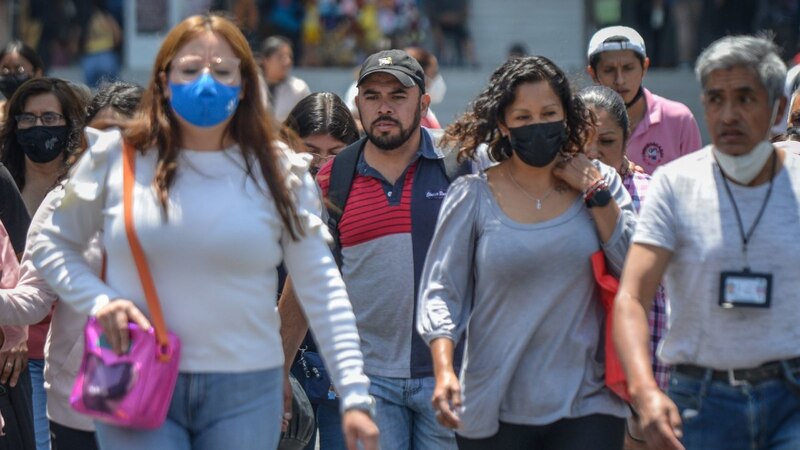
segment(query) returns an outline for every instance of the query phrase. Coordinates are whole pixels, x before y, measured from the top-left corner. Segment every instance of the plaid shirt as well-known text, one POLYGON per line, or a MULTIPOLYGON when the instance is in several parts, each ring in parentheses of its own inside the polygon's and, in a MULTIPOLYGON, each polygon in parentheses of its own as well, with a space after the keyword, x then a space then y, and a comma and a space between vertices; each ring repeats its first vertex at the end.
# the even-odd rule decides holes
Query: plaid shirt
MULTIPOLYGON (((668 302, 663 284, 659 284, 653 303, 652 308, 648 315, 650 334, 650 341, 651 359, 654 373, 657 383, 662 390, 666 391, 668 386, 669 374, 669 366, 659 361, 656 355, 658 346, 661 341, 667 325, 667 316, 666 307, 668 302)), ((645 173, 636 173, 629 171, 626 175, 622 177, 623 184, 631 196, 634 209, 638 215, 641 205, 644 200, 650 183, 651 176, 645 173)))

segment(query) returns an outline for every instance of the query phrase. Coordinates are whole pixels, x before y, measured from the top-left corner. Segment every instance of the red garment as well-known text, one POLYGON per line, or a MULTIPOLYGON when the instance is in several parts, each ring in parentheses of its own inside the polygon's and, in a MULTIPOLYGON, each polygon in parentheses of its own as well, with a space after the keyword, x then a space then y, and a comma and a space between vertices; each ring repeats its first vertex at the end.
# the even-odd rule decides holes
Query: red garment
POLYGON ((630 404, 631 400, 624 372, 612 340, 614 300, 619 286, 619 281, 606 271, 605 255, 600 249, 591 256, 592 269, 600 291, 600 299, 606 314, 605 323, 605 369, 606 387, 630 404))
POLYGON ((37 359, 44 360, 44 348, 51 321, 52 311, 43 320, 36 324, 29 326, 28 333, 28 339, 27 343, 28 347, 28 359, 37 359))

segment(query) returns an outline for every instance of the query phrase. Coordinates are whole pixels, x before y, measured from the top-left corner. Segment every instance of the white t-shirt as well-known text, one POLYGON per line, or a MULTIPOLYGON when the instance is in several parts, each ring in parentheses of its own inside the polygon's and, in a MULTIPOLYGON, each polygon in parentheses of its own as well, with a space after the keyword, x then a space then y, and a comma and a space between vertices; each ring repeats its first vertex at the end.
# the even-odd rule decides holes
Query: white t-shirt
MULTIPOLYGON (((649 188, 648 201, 644 204, 633 239, 635 243, 652 245, 673 251, 665 277, 665 285, 670 297, 669 326, 659 351, 660 358, 671 364, 687 363, 721 370, 756 367, 766 362, 800 356, 800 278, 797 271, 800 266, 800 166, 800 157, 787 151, 784 166, 775 176, 773 189, 765 210, 748 244, 749 267, 752 271, 772 274, 771 308, 725 308, 719 307, 720 277, 722 271, 740 271, 746 266, 740 233, 733 205, 724 187, 721 173, 709 146, 669 163, 656 171, 649 188)), ((752 188, 729 182, 746 233, 751 227, 767 193, 769 182, 752 188)))

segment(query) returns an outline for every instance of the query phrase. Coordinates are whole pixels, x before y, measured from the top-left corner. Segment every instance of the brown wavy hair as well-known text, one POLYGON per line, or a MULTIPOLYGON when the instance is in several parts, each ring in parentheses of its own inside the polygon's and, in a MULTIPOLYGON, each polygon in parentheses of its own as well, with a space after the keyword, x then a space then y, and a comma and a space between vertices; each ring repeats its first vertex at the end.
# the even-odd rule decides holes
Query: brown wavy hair
POLYGON ((212 14, 189 17, 177 25, 167 34, 156 57, 149 85, 145 91, 137 115, 128 125, 125 131, 125 139, 142 153, 153 147, 158 153, 158 161, 153 184, 166 216, 168 193, 175 180, 178 156, 181 146, 179 123, 166 96, 161 76, 169 73, 171 62, 180 49, 194 38, 210 31, 226 40, 241 63, 241 99, 235 112, 225 131, 240 147, 245 158, 247 176, 254 177, 252 164, 258 164, 284 224, 294 240, 304 233, 297 214, 294 199, 286 183, 287 174, 281 164, 281 150, 274 145, 274 135, 272 121, 262 104, 256 63, 246 39, 235 24, 223 16, 212 14))
POLYGON ((459 147, 459 159, 475 159, 475 151, 480 144, 488 143, 490 158, 499 162, 510 157, 512 150, 509 138, 502 136, 497 123, 505 124, 505 110, 515 101, 516 89, 520 84, 546 81, 560 100, 564 111, 566 126, 567 138, 561 150, 561 155, 568 159, 578 153, 583 152, 595 123, 593 116, 580 99, 573 94, 568 80, 564 72, 550 60, 541 56, 530 56, 509 59, 493 73, 488 84, 472 103, 471 109, 446 129, 446 143, 459 147))

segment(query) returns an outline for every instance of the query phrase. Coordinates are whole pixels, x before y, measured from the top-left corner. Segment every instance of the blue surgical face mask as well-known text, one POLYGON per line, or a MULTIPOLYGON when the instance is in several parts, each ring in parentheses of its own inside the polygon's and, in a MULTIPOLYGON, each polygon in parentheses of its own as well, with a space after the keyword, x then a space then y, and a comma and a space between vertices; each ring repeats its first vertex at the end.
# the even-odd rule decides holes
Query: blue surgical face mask
POLYGON ((170 83, 171 95, 170 102, 174 111, 185 120, 193 125, 200 127, 211 127, 219 124, 230 118, 234 113, 238 105, 241 86, 227 86, 214 79, 208 72, 204 72, 201 76, 192 82, 184 84, 170 83))

